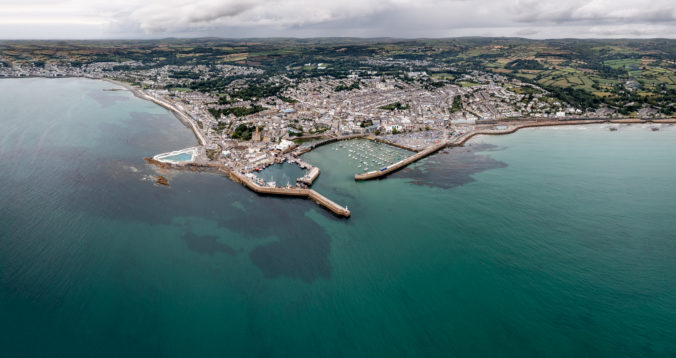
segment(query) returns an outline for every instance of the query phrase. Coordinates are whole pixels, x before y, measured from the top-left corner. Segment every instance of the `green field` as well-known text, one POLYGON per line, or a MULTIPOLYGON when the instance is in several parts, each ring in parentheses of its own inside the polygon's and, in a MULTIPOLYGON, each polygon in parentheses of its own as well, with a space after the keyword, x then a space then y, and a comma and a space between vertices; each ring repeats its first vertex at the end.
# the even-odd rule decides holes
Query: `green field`
POLYGON ((447 73, 433 73, 429 76, 432 78, 436 80, 453 80, 456 78, 452 75, 447 73))

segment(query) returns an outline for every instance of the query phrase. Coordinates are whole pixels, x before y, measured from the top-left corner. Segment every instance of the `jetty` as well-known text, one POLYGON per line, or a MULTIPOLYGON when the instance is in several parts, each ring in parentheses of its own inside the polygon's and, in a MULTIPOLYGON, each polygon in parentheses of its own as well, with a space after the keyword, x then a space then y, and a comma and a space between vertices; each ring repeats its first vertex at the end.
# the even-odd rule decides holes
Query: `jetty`
POLYGON ((306 175, 302 177, 297 179, 297 181, 307 185, 312 185, 315 179, 319 176, 320 172, 319 168, 317 167, 311 167, 306 175))
POLYGON ((235 170, 227 172, 233 180, 244 185, 253 191, 260 194, 309 198, 321 206, 327 209, 336 215, 348 218, 350 216, 350 212, 347 208, 341 206, 312 189, 292 188, 288 188, 268 187, 259 185, 241 173, 235 170))

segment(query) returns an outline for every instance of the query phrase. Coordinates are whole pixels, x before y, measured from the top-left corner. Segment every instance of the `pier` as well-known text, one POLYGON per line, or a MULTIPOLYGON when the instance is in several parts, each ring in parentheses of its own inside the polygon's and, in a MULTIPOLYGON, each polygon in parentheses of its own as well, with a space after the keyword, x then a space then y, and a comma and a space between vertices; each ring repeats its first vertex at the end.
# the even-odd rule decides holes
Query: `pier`
POLYGON ((302 177, 297 179, 297 181, 307 185, 312 185, 315 179, 319 176, 320 172, 319 168, 317 167, 311 167, 311 168, 306 175, 302 177))
POLYGON ((431 154, 436 152, 441 149, 445 147, 449 143, 446 141, 442 141, 442 142, 432 145, 413 155, 400 161, 376 171, 372 171, 365 173, 361 174, 357 174, 353 177, 358 181, 365 180, 369 180, 381 177, 387 175, 404 167, 431 154))
POLYGON ((350 216, 350 212, 347 207, 343 207, 334 202, 317 192, 311 189, 291 188, 266 187, 257 184, 252 181, 243 174, 237 171, 230 171, 228 173, 233 180, 244 185, 256 193, 270 195, 287 196, 308 198, 327 209, 338 216, 346 217, 346 218, 350 216))

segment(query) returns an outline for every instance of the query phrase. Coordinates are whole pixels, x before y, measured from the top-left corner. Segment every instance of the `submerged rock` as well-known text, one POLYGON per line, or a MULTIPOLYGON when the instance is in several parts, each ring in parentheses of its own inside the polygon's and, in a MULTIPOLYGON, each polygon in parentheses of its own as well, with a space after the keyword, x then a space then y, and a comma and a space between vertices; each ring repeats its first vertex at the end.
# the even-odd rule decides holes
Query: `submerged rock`
POLYGON ((162 176, 158 176, 155 182, 158 184, 166 186, 170 185, 169 184, 168 179, 166 177, 162 176))

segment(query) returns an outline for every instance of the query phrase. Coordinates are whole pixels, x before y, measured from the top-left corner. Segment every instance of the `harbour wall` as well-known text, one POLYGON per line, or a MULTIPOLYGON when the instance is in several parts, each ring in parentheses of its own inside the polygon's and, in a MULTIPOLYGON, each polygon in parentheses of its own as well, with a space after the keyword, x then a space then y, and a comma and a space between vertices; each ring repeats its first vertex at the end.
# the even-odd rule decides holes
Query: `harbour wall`
POLYGON ((423 150, 424 148, 423 149, 419 149, 407 146, 402 144, 391 142, 387 140, 381 138, 370 136, 366 138, 381 143, 382 143, 402 149, 407 150, 413 152, 419 152, 423 150))
POLYGON ((445 147, 448 143, 444 141, 437 144, 435 144, 424 149, 423 150, 387 167, 383 170, 373 171, 361 174, 355 174, 354 179, 358 181, 369 180, 381 177, 389 174, 398 170, 439 150, 445 147))
POLYGON ((236 171, 230 171, 226 173, 235 181, 241 183, 253 191, 260 194, 285 196, 300 197, 308 198, 327 209, 338 216, 346 217, 346 218, 350 216, 350 211, 345 207, 343 207, 334 202, 312 189, 290 188, 265 187, 257 184, 250 180, 244 175, 236 171))

